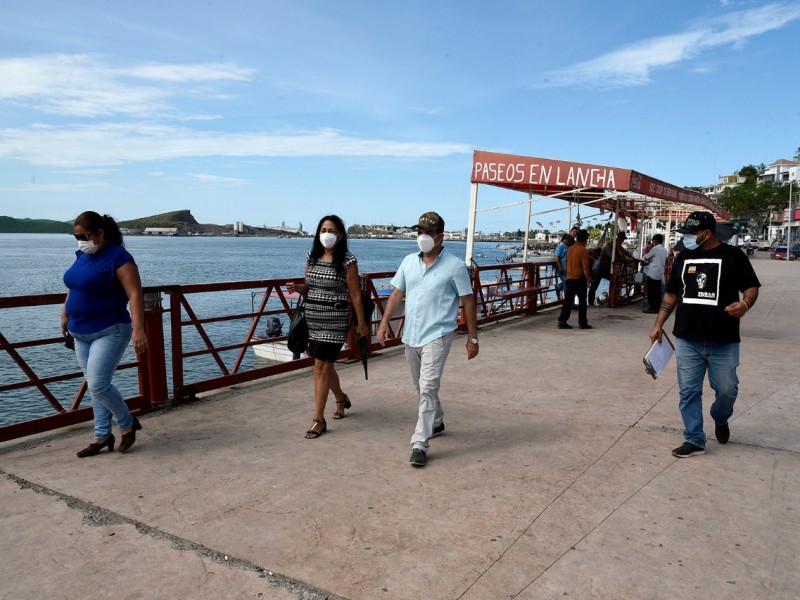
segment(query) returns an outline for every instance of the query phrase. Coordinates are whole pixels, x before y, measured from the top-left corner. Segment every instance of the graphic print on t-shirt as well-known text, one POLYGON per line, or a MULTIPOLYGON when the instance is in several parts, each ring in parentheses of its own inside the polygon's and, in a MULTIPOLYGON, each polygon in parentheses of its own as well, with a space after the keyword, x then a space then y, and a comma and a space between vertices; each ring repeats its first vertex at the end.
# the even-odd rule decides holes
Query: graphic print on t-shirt
POLYGON ((687 304, 695 304, 717 306, 719 297, 722 260, 716 257, 715 259, 687 259, 684 264, 682 278, 684 286, 682 301, 687 304))

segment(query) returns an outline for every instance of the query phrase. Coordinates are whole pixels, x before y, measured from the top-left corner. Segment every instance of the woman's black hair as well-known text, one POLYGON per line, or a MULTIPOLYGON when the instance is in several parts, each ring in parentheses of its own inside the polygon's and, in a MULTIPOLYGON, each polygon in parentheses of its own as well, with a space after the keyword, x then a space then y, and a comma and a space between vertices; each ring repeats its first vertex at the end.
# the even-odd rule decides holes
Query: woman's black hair
POLYGON ((339 232, 339 237, 333 251, 333 264, 338 273, 342 273, 345 256, 348 251, 347 235, 345 226, 342 220, 336 215, 326 215, 320 219, 315 234, 310 255, 311 260, 317 261, 324 254, 325 250, 319 239, 321 227, 326 220, 331 221, 336 227, 339 232))
POLYGON ((104 230, 106 240, 120 246, 124 245, 123 240, 123 236, 117 223, 109 214, 101 215, 93 211, 85 211, 76 217, 73 225, 79 225, 85 230, 94 233, 100 230, 104 230))

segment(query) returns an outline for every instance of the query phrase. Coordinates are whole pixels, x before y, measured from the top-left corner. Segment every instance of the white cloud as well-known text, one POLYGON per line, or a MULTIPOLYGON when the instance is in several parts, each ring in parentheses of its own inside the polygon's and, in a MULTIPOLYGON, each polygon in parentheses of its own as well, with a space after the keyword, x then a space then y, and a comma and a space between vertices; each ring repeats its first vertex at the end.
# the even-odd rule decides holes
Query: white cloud
POLYGON ((173 82, 204 82, 227 81, 250 81, 254 73, 253 69, 240 67, 234 64, 226 63, 193 64, 189 65, 167 64, 152 63, 118 70, 119 74, 152 81, 173 82))
POLYGON ((229 133, 209 131, 198 131, 174 126, 142 124, 105 124, 64 127, 39 125, 29 129, 0 129, 0 159, 25 161, 35 165, 66 168, 112 166, 126 163, 213 156, 246 157, 369 156, 414 157, 438 157, 453 154, 467 154, 472 152, 472 146, 458 143, 402 142, 352 137, 331 129, 274 133, 265 132, 243 133, 229 133))
POLYGON ((239 178, 234 178, 219 176, 208 174, 189 173, 188 176, 192 179, 205 183, 228 185, 242 185, 248 183, 247 180, 239 178))
MULTIPOLYGON (((249 80, 252 70, 225 63, 181 65, 153 63, 120 68, 110 66, 100 57, 89 55, 61 55, 0 59, 0 100, 26 106, 47 113, 83 117, 105 117, 113 115, 151 116, 176 113, 169 100, 180 91, 191 93, 190 89, 175 86, 191 84, 207 84, 211 82, 239 82, 249 80)), ((209 119, 216 117, 200 116, 192 118, 209 119)))
POLYGON ((66 193, 104 191, 111 189, 111 185, 105 182, 91 181, 86 181, 78 183, 63 183, 41 184, 36 182, 34 177, 29 184, 14 186, 0 187, 0 192, 7 193, 33 193, 37 194, 48 193, 66 193))
POLYGON ((703 52, 726 45, 741 46, 750 38, 783 27, 800 18, 800 3, 772 4, 755 9, 732 12, 720 18, 698 22, 684 32, 648 39, 621 48, 588 61, 581 62, 561 70, 545 74, 542 82, 534 87, 540 88, 563 87, 614 88, 645 85, 651 81, 650 77, 652 70, 673 66, 696 57, 703 52))
MULTIPOLYGON (((213 84, 248 82, 254 75, 253 70, 229 63, 181 64, 151 63, 113 67, 106 58, 94 55, 61 55, 0 59, 0 102, 62 116, 76 117, 90 121, 85 124, 42 123, 0 130, 0 159, 24 161, 34 165, 64 168, 98 168, 141 162, 200 157, 357 156, 427 157, 472 152, 472 146, 451 143, 401 142, 353 137, 332 129, 296 131, 230 133, 186 127, 180 123, 198 123, 221 120, 220 116, 199 111, 187 115, 171 104, 180 95, 193 94, 222 101, 228 97, 213 84)), ((215 183, 240 184, 238 180, 218 178, 215 183)))

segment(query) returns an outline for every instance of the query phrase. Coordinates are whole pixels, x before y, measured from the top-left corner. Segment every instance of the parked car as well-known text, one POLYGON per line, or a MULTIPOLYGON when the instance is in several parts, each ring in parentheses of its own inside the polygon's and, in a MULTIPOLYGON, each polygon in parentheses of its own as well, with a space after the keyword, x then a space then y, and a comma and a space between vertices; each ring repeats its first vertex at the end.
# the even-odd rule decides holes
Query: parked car
POLYGON ((770 251, 771 249, 771 244, 770 242, 766 240, 762 240, 757 243, 757 249, 760 251, 770 251))
MULTIPOLYGON (((771 255, 771 259, 776 260, 786 260, 787 248, 786 246, 775 246, 772 250, 771 255)), ((796 244, 793 248, 789 260, 796 260, 797 256, 797 250, 800 250, 800 244, 796 244)))

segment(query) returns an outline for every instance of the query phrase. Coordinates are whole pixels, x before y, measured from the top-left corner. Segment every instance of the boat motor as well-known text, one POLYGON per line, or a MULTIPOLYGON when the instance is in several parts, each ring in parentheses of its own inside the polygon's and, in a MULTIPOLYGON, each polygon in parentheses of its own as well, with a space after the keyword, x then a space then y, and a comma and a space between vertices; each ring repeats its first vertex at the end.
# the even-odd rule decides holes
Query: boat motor
POLYGON ((270 338, 277 337, 282 335, 282 323, 278 317, 272 316, 267 319, 266 330, 266 337, 270 338))

